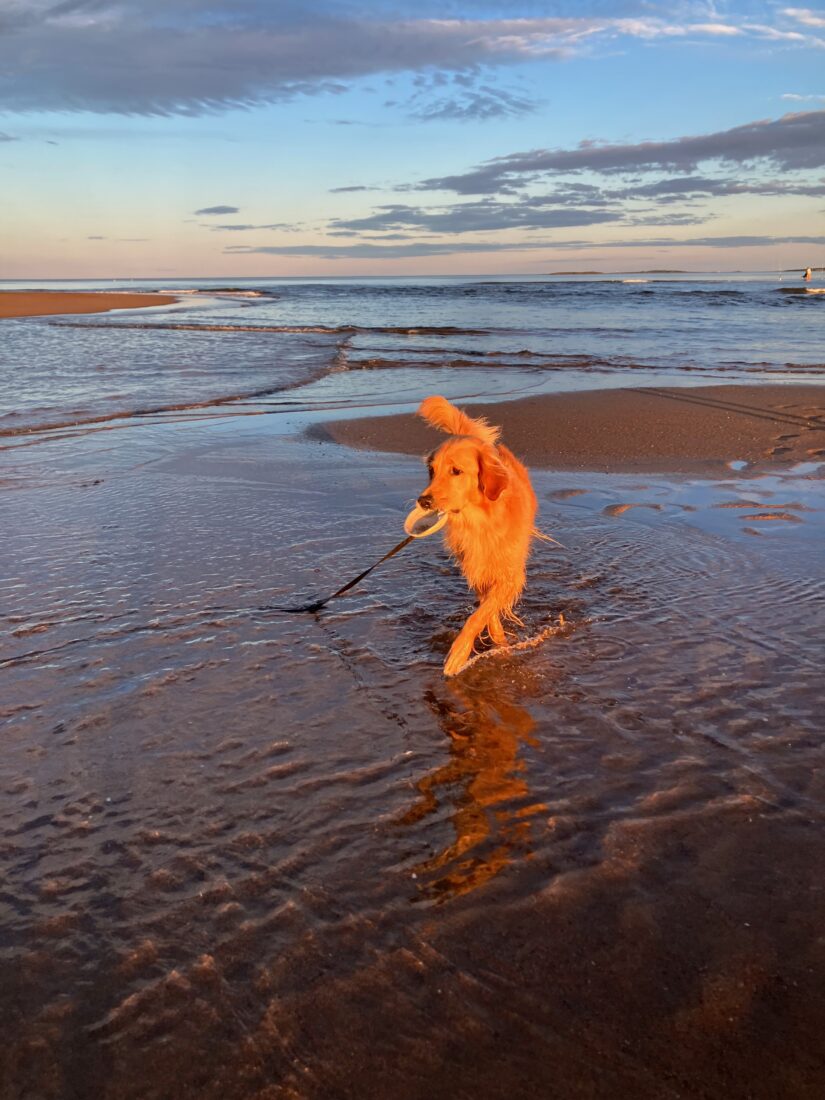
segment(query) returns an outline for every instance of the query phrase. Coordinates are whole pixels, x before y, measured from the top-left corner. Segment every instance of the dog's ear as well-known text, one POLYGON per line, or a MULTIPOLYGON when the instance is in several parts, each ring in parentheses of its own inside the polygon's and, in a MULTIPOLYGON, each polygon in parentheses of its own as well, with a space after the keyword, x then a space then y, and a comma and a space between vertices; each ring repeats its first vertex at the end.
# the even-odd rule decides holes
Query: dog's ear
POLYGON ((478 456, 479 468, 479 489, 489 501, 496 501, 509 483, 509 473, 492 448, 479 448, 478 456))

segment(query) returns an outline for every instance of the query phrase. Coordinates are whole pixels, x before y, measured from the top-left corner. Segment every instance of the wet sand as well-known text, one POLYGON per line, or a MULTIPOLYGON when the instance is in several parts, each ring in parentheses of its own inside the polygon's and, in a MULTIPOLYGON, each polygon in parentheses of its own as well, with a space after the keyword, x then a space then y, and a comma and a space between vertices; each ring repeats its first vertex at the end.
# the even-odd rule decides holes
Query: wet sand
MULTIPOLYGON (((717 1100, 819 1100, 825 1093, 825 893, 825 775, 821 711, 823 478, 778 461, 756 477, 678 478, 533 469, 542 525, 565 545, 536 547, 521 613, 529 637, 564 619, 568 626, 537 648, 484 659, 446 683, 440 663, 471 602, 436 538, 410 547, 317 616, 278 615, 258 607, 329 593, 398 541, 408 502, 422 487, 419 459, 307 440, 303 414, 271 415, 249 402, 246 415, 162 416, 9 439, 0 453, 0 519, 9 565, 0 581, 0 795, 0 1016, 0 1098, 50 1100, 423 1100, 717 1100)), ((819 392, 782 390, 787 411, 804 418, 819 392)))
POLYGON ((173 296, 150 293, 34 291, 6 291, 0 291, 0 319, 70 314, 90 314, 122 309, 135 309, 173 304, 177 299, 173 296))
MULTIPOLYGON (((514 401, 465 406, 470 411, 503 426, 502 438, 528 465, 560 470, 590 470, 607 472, 694 473, 719 476, 733 460, 759 470, 778 464, 786 465, 825 458, 825 388, 814 385, 729 385, 688 388, 626 389, 541 395, 514 401)), ((312 437, 385 452, 424 455, 444 438, 412 414, 337 421, 312 428, 312 437)))

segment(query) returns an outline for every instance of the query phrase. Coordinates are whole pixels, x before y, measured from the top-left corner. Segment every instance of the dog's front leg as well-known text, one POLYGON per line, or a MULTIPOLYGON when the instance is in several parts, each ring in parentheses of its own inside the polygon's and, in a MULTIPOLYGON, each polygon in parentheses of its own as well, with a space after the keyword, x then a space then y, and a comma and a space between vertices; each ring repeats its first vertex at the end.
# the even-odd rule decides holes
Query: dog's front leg
POLYGON ((472 654, 475 641, 485 628, 490 629, 491 636, 497 641, 499 630, 503 636, 499 613, 506 604, 494 589, 483 598, 479 606, 469 617, 452 644, 444 665, 444 675, 449 677, 457 674, 467 662, 472 654))

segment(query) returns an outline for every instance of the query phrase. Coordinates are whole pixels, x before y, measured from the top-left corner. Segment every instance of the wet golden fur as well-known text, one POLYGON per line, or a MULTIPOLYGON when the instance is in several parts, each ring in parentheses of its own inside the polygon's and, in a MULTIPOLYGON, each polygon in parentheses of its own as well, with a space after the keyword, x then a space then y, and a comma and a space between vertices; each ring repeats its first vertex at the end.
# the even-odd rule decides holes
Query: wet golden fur
POLYGON ((450 648, 444 667, 445 676, 457 674, 472 654, 476 639, 486 630, 494 643, 503 644, 506 638, 501 619, 518 620, 513 610, 526 583, 526 564, 533 535, 537 504, 526 467, 505 447, 497 442, 501 431, 482 418, 472 419, 439 395, 425 398, 417 412, 430 424, 451 436, 427 458, 430 481, 418 503, 449 514, 444 539, 479 602, 450 648))

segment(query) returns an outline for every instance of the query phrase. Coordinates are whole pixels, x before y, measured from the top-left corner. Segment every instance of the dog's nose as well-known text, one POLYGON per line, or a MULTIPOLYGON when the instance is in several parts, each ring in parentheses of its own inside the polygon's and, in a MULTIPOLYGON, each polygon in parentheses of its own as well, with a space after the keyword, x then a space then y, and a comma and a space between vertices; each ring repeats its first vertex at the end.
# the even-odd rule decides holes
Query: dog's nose
POLYGON ((427 493, 425 493, 418 497, 417 503, 421 508, 429 511, 433 509, 433 499, 431 495, 427 493))

